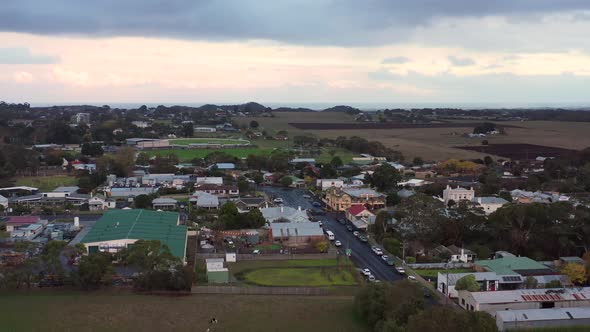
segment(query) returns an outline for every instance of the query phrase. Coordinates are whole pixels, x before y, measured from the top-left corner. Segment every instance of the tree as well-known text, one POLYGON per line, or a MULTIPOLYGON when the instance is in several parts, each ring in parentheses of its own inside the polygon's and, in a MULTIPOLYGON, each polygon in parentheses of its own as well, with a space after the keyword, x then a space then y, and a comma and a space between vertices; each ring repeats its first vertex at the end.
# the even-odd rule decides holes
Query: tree
POLYGON ((255 129, 259 127, 259 123, 255 120, 251 120, 249 125, 251 129, 252 128, 255 129))
POLYGON ((112 264, 110 255, 107 253, 93 253, 82 257, 77 273, 78 281, 82 287, 86 289, 97 288, 102 285, 108 285, 112 282, 112 278, 114 274, 114 269, 112 264))
POLYGON ((95 143, 84 143, 83 145, 82 143, 81 154, 83 155, 95 157, 97 156, 101 156, 104 152, 102 147, 101 144, 95 143))
POLYGON ((564 288, 559 280, 553 280, 546 284, 545 283, 545 288, 550 288, 548 289, 555 288, 564 288))
POLYGON ((370 184, 378 190, 383 192, 387 192, 396 187, 398 182, 401 180, 401 176, 397 170, 392 166, 388 164, 382 164, 369 178, 370 184))
POLYGON ((424 162, 422 158, 417 156, 413 160, 413 165, 418 166, 420 166, 424 164, 424 162))
POLYGON ((45 266, 45 270, 50 274, 59 276, 63 275, 63 267, 60 258, 61 253, 67 244, 65 241, 58 241, 52 240, 47 243, 43 249, 41 256, 41 260, 45 266))
POLYGON ((481 290, 480 286, 475 277, 472 273, 461 278, 456 282, 455 287, 456 291, 462 290, 466 290, 470 292, 476 292, 481 290))
POLYGON ((293 183, 293 178, 290 176, 285 176, 280 179, 281 186, 288 187, 292 185, 293 183))
POLYGON ((343 166, 343 162, 341 158, 338 156, 334 156, 330 162, 330 164, 333 168, 337 168, 343 166))
POLYGON ((143 194, 135 197, 134 202, 134 204, 135 208, 142 209, 146 209, 151 207, 154 197, 151 195, 147 195, 143 194))
POLYGON ((538 288, 538 283, 537 279, 531 276, 529 276, 525 279, 524 283, 524 287, 522 288, 529 289, 534 289, 538 288))
POLYGON ((376 216, 374 224, 370 225, 370 228, 376 240, 380 242, 383 238, 384 236, 387 232, 389 225, 388 221, 392 218, 391 217, 388 212, 384 211, 380 211, 376 216))
POLYGON ((189 123, 184 123, 182 127, 182 135, 185 137, 193 137, 194 133, 194 128, 193 123, 189 123))
POLYGON ((138 154, 136 162, 137 165, 148 166, 150 161, 150 157, 147 153, 143 152, 142 152, 138 154))
POLYGON ((386 197, 386 205, 390 207, 398 204, 401 202, 401 198, 399 196, 396 192, 390 192, 386 197))
POLYGON ((266 222, 266 220, 263 215, 261 211, 257 208, 255 208, 249 211, 244 215, 246 220, 245 227, 248 228, 260 228, 264 226, 266 222))
POLYGON ((138 240, 131 246, 125 249, 121 252, 122 260, 125 263, 136 267, 143 272, 158 270, 166 270, 172 267, 179 262, 179 259, 173 256, 168 247, 157 240, 138 240))
POLYGON ((113 162, 113 169, 116 175, 124 177, 127 177, 132 175, 135 164, 135 150, 129 147, 125 147, 118 150, 115 155, 113 162))
POLYGON ((576 285, 583 285, 586 281, 586 270, 584 265, 576 263, 567 263, 561 271, 562 274, 567 275, 572 283, 576 285))
POLYGON ((394 238, 388 237, 389 238, 384 238, 382 242, 383 248, 388 252, 395 256, 400 257, 402 256, 402 244, 399 240, 394 238))
POLYGON ((231 202, 228 202, 222 206, 219 211, 219 216, 218 220, 217 227, 221 229, 239 229, 241 225, 239 221, 240 215, 235 203, 231 202))
POLYGON ((326 241, 322 240, 321 241, 317 241, 313 246, 314 248, 320 252, 326 252, 328 247, 328 243, 326 241))
POLYGON ((445 307, 435 306, 410 317, 406 327, 406 332, 437 332, 450 331, 473 332, 497 332, 497 328, 495 320, 490 314, 480 311, 476 312, 466 311, 460 311, 445 307))

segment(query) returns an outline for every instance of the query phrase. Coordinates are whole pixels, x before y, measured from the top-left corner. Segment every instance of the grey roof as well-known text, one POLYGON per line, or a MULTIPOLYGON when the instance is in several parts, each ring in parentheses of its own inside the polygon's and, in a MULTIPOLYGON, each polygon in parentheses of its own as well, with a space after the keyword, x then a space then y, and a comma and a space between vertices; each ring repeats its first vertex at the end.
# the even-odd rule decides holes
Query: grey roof
POLYGON ((271 227, 273 238, 278 238, 288 236, 323 236, 323 231, 318 222, 298 222, 296 223, 272 223, 271 227))
POLYGON ((406 189, 402 189, 397 192, 397 195, 402 198, 407 198, 412 196, 415 195, 415 192, 411 190, 406 189))
POLYGON ((269 222, 273 222, 278 219, 284 218, 292 222, 309 222, 308 214, 304 210, 300 210, 290 207, 271 207, 265 208, 260 209, 265 219, 269 222))
POLYGON ((78 191, 80 188, 77 186, 61 186, 57 188, 52 191, 55 192, 72 193, 78 191))
POLYGON ((565 301, 575 301, 586 300, 590 298, 590 287, 583 287, 581 288, 549 289, 523 289, 502 291, 486 292, 471 292, 471 296, 480 304, 520 303, 525 302, 546 302, 546 296, 551 294, 554 302, 565 301))
POLYGON ((153 206, 154 205, 173 204, 177 204, 178 201, 174 199, 165 197, 160 197, 162 198, 157 198, 152 201, 153 206))
POLYGON ((384 196, 384 195, 372 189, 366 188, 360 188, 356 189, 343 189, 344 192, 351 196, 356 197, 360 197, 365 196, 367 195, 376 197, 380 197, 384 196))
MULTIPOLYGON (((475 272, 471 273, 448 273, 448 280, 447 285, 451 286, 455 285, 458 280, 466 276, 470 275, 474 275, 477 281, 481 281, 485 280, 492 281, 500 280, 500 277, 494 272, 475 272)), ((447 278, 447 274, 443 272, 438 272, 438 279, 442 281, 447 278)))
POLYGON ((205 192, 203 192, 198 195, 197 200, 197 207, 212 208, 217 208, 219 205, 219 200, 217 196, 209 194, 205 192))
POLYGON ((111 191, 111 196, 116 197, 128 197, 130 196, 135 197, 141 195, 148 195, 153 193, 157 191, 157 188, 151 187, 141 187, 137 188, 129 187, 124 187, 122 188, 112 188, 111 191))
POLYGON ((0 196, 0 202, 8 202, 8 199, 5 197, 1 195, 0 196))
POLYGON ((511 310, 502 310, 496 312, 496 317, 499 317, 504 322, 528 322, 535 321, 558 320, 585 319, 590 318, 590 307, 572 307, 568 308, 533 309, 511 310))
POLYGON ((481 204, 502 204, 500 205, 508 204, 509 202, 502 198, 496 197, 476 197, 475 200, 481 204))

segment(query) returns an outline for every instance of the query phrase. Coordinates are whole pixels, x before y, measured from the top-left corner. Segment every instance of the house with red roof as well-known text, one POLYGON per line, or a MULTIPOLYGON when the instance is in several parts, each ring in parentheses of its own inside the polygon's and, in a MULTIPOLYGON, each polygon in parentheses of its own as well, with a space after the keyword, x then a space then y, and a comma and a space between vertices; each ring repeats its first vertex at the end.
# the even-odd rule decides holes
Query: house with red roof
POLYGON ((20 228, 26 227, 33 224, 40 222, 40 217, 38 216, 10 216, 6 222, 6 230, 7 232, 11 232, 20 228))
POLYGON ((356 228, 361 229, 367 229, 368 225, 374 223, 375 219, 375 215, 362 204, 356 204, 349 207, 346 211, 346 217, 356 228))

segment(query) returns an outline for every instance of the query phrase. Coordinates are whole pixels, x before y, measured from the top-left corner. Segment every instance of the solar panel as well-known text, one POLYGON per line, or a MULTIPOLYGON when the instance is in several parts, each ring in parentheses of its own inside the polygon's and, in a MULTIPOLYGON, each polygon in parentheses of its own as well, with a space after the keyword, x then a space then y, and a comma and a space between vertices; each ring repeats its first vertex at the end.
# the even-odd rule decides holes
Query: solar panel
POLYGON ((521 278, 518 276, 506 276, 502 277, 503 281, 513 282, 520 281, 521 281, 521 278))

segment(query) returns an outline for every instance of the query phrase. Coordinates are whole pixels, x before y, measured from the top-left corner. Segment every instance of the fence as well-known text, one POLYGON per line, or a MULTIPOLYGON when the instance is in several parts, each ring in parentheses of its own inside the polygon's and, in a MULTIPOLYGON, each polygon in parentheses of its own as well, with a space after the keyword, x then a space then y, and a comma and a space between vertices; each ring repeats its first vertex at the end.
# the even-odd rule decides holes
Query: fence
POLYGON ((248 287, 226 286, 193 286, 191 292, 194 294, 222 294, 245 295, 290 295, 313 296, 328 295, 328 290, 324 288, 300 287, 248 287))
POLYGON ((407 264, 405 265, 410 267, 410 268, 419 270, 420 269, 466 269, 473 268, 473 264, 471 263, 462 263, 458 262, 456 263, 423 263, 407 264))
MULTIPOLYGON (((307 260, 324 259, 337 258, 337 251, 332 251, 322 254, 260 254, 256 255, 252 254, 237 254, 236 257, 237 261, 244 260, 307 260)), ((197 259, 218 258, 226 258, 225 253, 197 253, 197 259)))

